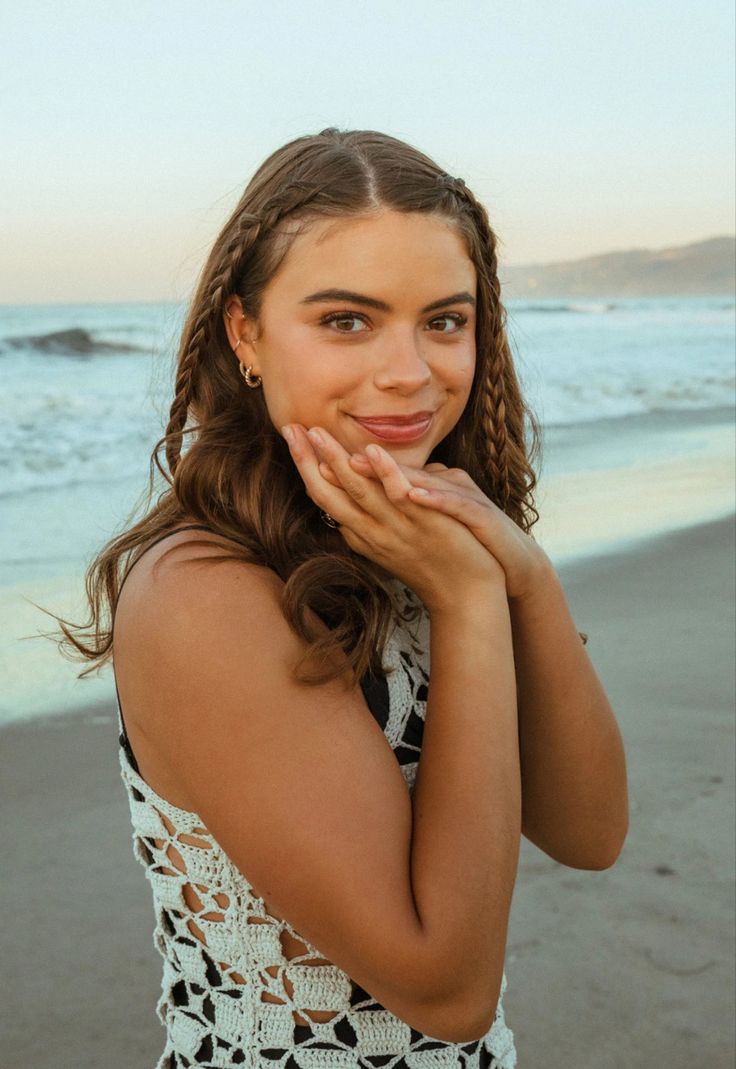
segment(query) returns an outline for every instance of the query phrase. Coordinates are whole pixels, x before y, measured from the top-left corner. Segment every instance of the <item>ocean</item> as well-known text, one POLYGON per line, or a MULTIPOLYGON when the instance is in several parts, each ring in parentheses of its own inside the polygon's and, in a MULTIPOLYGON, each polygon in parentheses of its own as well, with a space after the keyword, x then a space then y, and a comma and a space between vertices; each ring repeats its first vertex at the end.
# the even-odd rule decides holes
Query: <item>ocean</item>
MULTIPOLYGON (((165 429, 172 387, 176 346, 185 311, 179 304, 137 304, 0 307, 0 368, 4 429, 0 450, 0 722, 58 713, 115 698, 111 670, 77 681, 81 665, 64 660, 50 641, 37 636, 54 624, 32 602, 79 621, 87 617, 82 585, 86 565, 105 540, 125 527, 147 488, 151 449, 165 429)), ((545 431, 536 505, 542 515, 534 533, 557 566, 660 531, 733 512, 734 401, 736 322, 734 299, 719 297, 588 300, 507 300, 508 331, 522 388, 545 431)), ((159 474, 154 488, 166 485, 159 474)))

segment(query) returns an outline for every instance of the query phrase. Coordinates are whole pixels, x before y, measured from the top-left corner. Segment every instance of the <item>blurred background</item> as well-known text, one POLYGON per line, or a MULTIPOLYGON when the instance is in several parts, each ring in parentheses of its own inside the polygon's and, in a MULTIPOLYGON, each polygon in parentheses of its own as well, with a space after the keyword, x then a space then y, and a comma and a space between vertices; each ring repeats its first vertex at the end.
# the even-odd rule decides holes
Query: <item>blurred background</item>
POLYGON ((80 815, 79 786, 58 755, 78 760, 88 747, 87 851, 110 844, 110 864, 83 854, 82 838, 73 839, 83 878, 97 877, 82 922, 74 893, 64 897, 66 943, 49 920, 43 947, 52 955, 44 980, 28 971, 9 1004, 13 1061, 5 1065, 149 1065, 163 1035, 152 1009, 160 966, 151 945, 146 888, 127 844, 123 789, 115 781, 114 687, 111 669, 81 681, 53 644, 37 636, 54 622, 37 605, 82 622, 84 568, 106 540, 139 516, 154 442, 164 433, 179 330, 204 256, 254 170, 276 147, 326 126, 373 128, 414 143, 452 174, 462 176, 487 207, 499 244, 508 329, 523 388, 545 429, 535 532, 565 580, 632 752, 633 813, 647 811, 647 837, 636 839, 611 873, 570 873, 525 843, 509 950, 509 1024, 516 1032, 522 1066, 690 1066, 731 1064, 732 1047, 722 1010, 733 991, 730 906, 732 771, 718 763, 729 752, 734 512, 734 9, 729 2, 127 3, 123 9, 72 0, 62 6, 34 1, 2 12, 4 239, 0 247, 0 743, 5 751, 8 826, 20 862, 17 906, 26 920, 7 938, 19 964, 38 957, 38 914, 48 910, 47 898, 28 896, 29 871, 41 876, 39 824, 61 883, 72 878, 47 814, 64 800, 80 815), (85 1023, 70 1024, 74 998, 58 982, 93 918, 108 949, 103 982, 90 971, 85 1023), (33 995, 46 999, 56 1038, 25 1026, 33 995), (114 894, 129 919, 99 917, 100 898, 114 894), (639 917, 630 896, 642 890, 643 870, 655 875, 639 917), (139 938, 129 974, 120 974, 133 926, 139 938), (661 893, 680 874, 679 907, 661 893), (682 770, 697 750, 692 791, 682 770), (636 966, 622 953, 628 923, 636 966))

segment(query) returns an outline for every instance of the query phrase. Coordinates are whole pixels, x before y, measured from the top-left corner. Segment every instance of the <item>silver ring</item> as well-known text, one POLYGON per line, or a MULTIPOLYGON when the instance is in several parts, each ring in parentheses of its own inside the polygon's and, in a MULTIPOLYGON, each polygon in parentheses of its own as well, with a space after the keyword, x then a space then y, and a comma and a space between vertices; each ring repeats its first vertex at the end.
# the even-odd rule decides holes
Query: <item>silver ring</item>
POLYGON ((329 526, 334 528, 338 528, 342 525, 338 522, 325 511, 321 509, 320 514, 321 519, 329 526))

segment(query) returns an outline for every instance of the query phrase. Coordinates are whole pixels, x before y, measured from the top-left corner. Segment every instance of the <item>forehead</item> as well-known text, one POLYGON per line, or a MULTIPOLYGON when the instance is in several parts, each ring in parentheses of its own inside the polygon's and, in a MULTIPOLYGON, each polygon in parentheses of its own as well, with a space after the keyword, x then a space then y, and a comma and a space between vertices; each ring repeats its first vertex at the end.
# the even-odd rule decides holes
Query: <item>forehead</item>
POLYGON ((396 291, 426 301, 460 290, 475 293, 476 273, 463 237, 448 219, 428 213, 382 211, 381 213, 340 219, 317 219, 295 238, 279 270, 266 289, 287 299, 299 300, 314 289, 347 286, 378 298, 390 290, 395 298, 396 291))

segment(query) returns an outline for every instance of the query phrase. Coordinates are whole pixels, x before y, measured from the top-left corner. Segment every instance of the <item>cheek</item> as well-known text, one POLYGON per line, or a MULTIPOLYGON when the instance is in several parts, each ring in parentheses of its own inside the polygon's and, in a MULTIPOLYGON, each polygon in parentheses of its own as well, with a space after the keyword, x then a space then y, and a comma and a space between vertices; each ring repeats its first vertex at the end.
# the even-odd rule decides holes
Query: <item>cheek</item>
POLYGON ((301 363, 299 374, 292 378, 290 388, 293 401, 303 408, 307 408, 311 411, 324 413, 336 404, 340 405, 345 399, 350 397, 363 381, 359 373, 349 367, 344 360, 332 361, 322 352, 315 355, 314 359, 301 363))
MULTIPOLYGON (((476 365, 474 350, 464 358, 458 360, 448 367, 444 376, 443 384, 449 395, 449 402, 447 412, 449 423, 453 426, 458 422, 466 408, 471 395, 476 365)), ((448 424, 443 433, 447 434, 450 428, 448 424)))
POLYGON ((313 347, 304 347, 290 354, 289 359, 281 359, 268 393, 269 409, 278 412, 283 421, 297 422, 307 427, 317 424, 326 425, 336 409, 344 407, 345 399, 351 397, 360 387, 362 380, 359 373, 346 364, 345 359, 331 360, 323 348, 313 347))
POLYGON ((466 354, 458 354, 454 360, 440 365, 434 370, 438 378, 451 393, 457 397, 467 399, 471 390, 476 366, 475 352, 471 351, 466 354))

